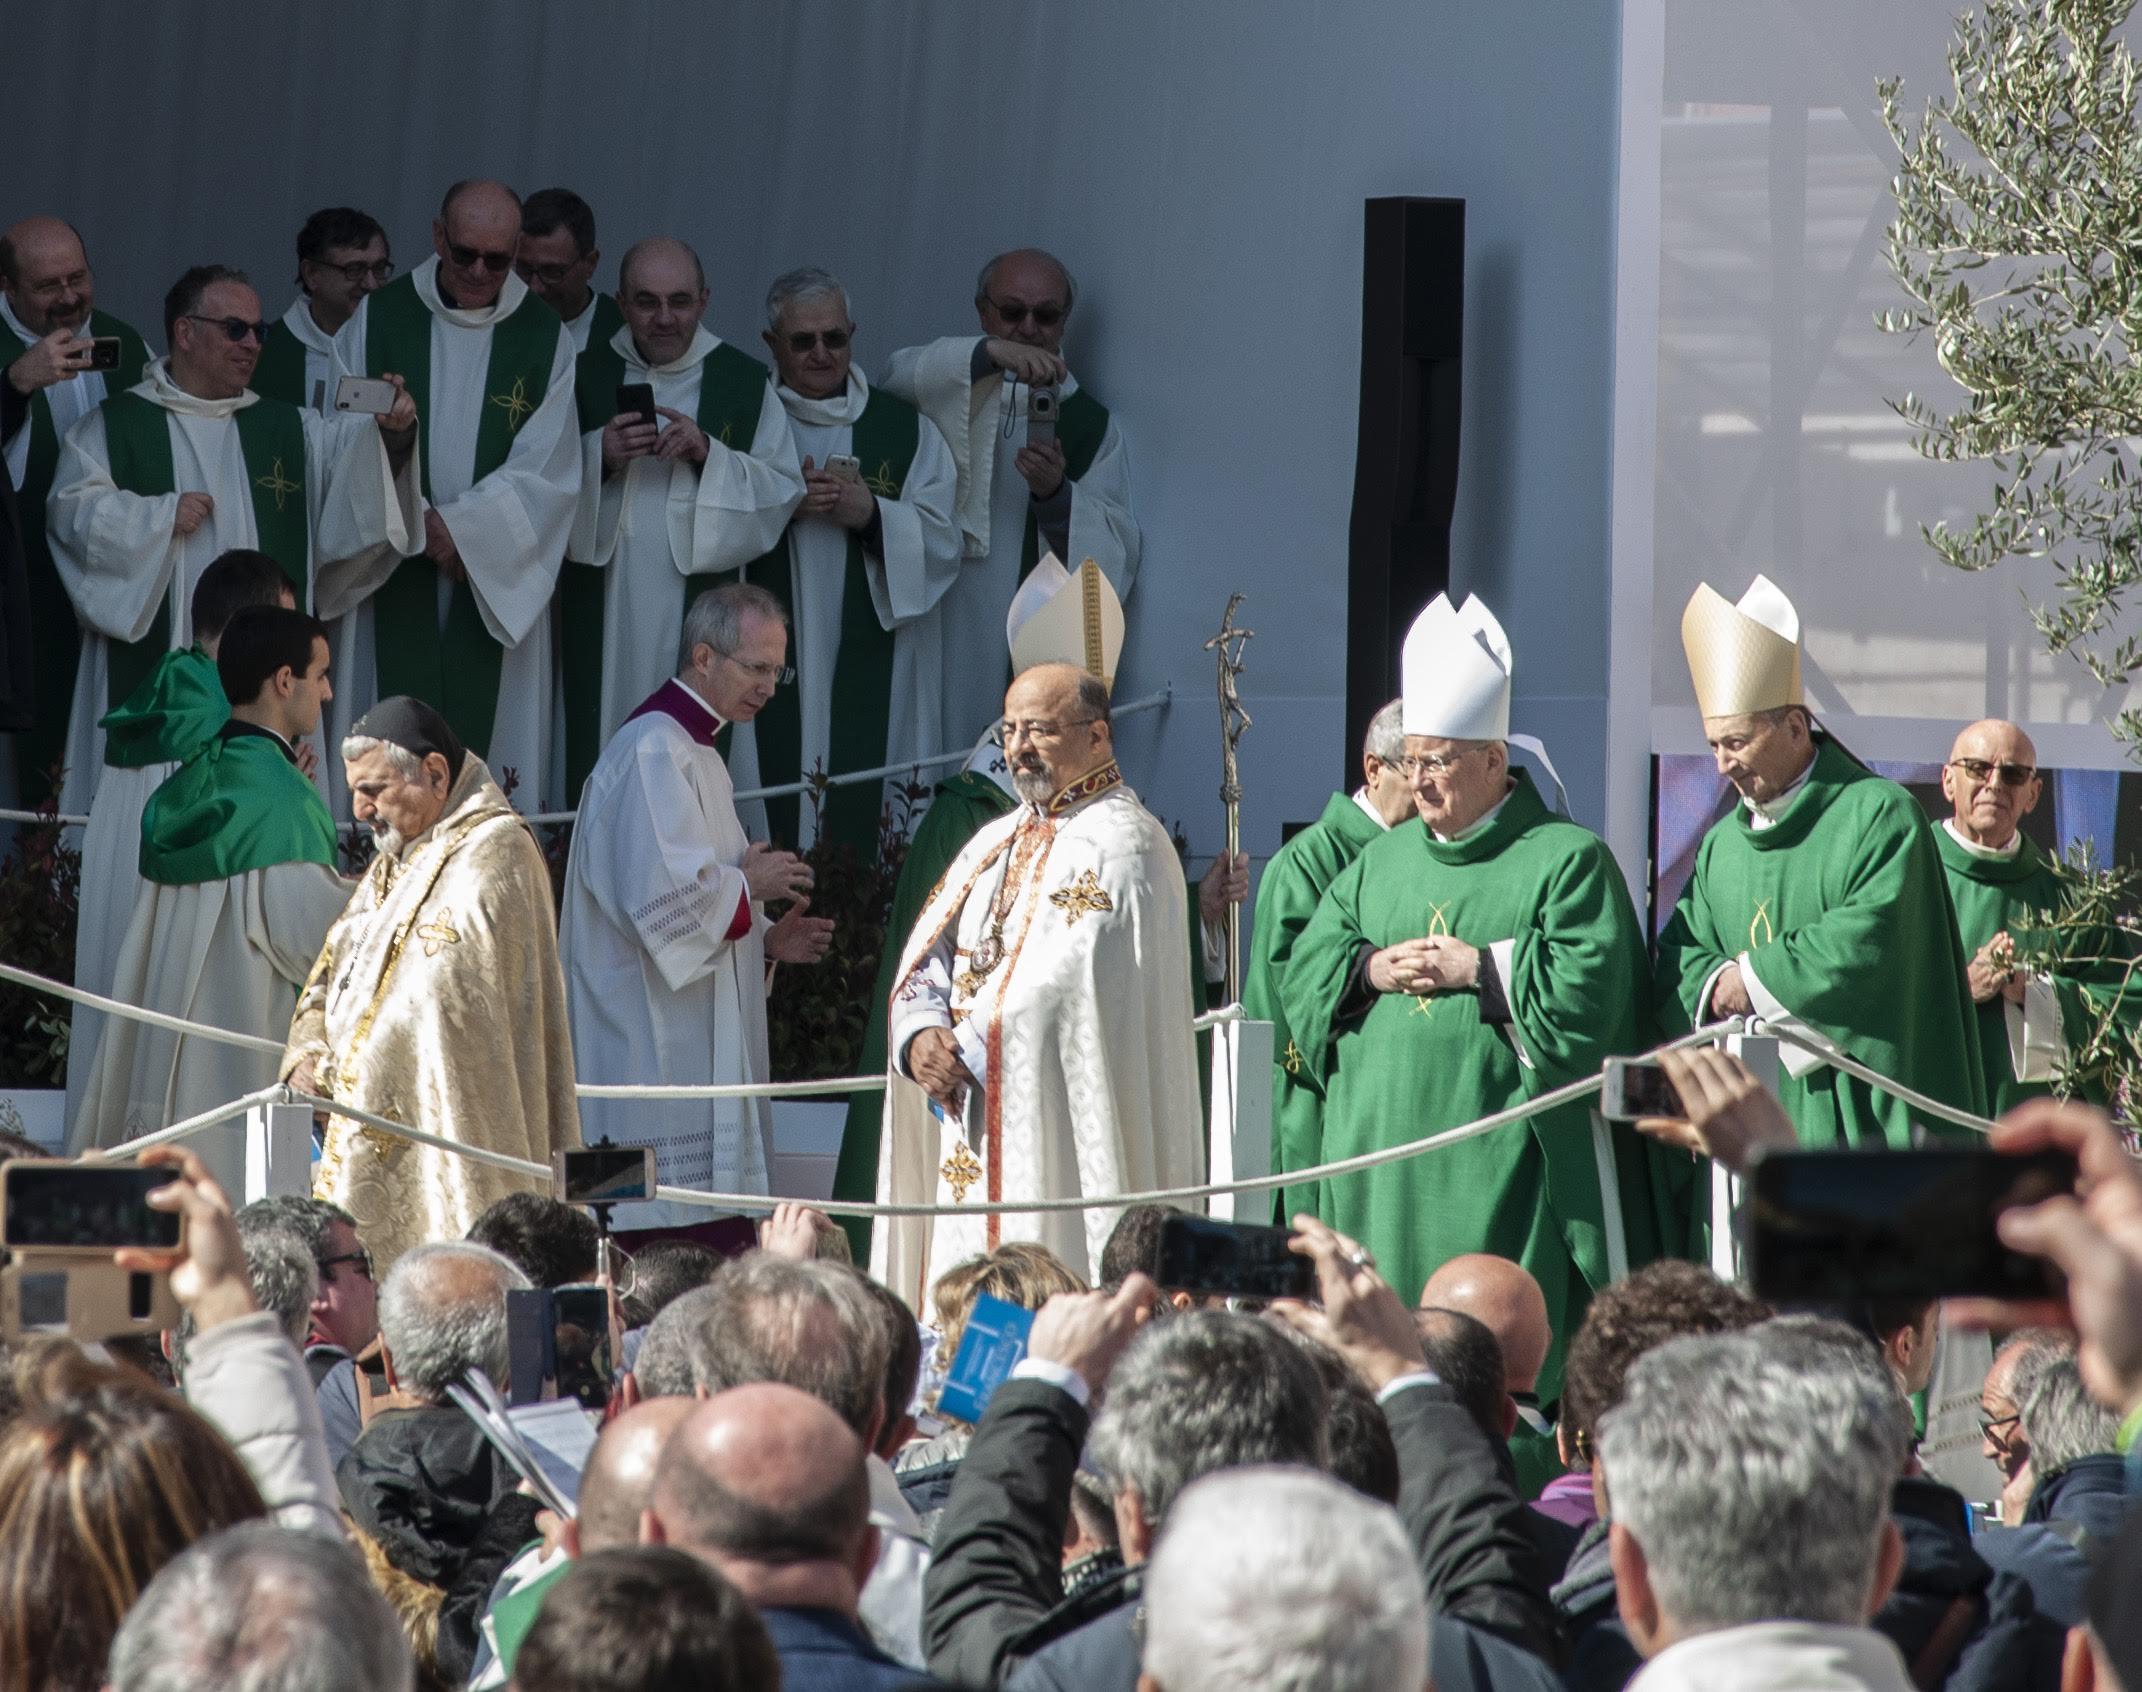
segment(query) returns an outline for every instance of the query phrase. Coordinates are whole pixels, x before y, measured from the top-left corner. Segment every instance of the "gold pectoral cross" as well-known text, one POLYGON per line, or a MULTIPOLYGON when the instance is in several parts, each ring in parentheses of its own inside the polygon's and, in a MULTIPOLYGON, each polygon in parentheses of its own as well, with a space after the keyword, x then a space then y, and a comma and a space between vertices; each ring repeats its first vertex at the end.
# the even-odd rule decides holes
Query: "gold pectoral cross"
POLYGON ((275 456, 272 461, 269 474, 255 479, 254 485, 273 494, 276 509, 279 513, 285 509, 286 495, 301 491, 302 484, 285 478, 284 461, 281 456, 275 456))
POLYGON ((1769 898, 1758 901, 1748 929, 1748 943, 1751 948, 1769 943, 1775 939, 1774 929, 1768 912, 1769 898), (1758 939, 1758 927, 1762 936, 1758 939))
POLYGON ((1075 923, 1090 912, 1110 912, 1115 908, 1111 896, 1099 886, 1094 870, 1088 868, 1076 879, 1049 895, 1049 902, 1065 913, 1067 926, 1075 923))
POLYGON ((940 1174, 951 1189, 955 1203, 963 1203, 968 1191, 984 1175, 983 1167, 963 1140, 941 1167, 940 1174))
POLYGON ((537 406, 528 398, 525 378, 517 377, 509 391, 490 396, 489 403, 507 411, 509 419, 509 432, 516 432, 526 418, 537 406))

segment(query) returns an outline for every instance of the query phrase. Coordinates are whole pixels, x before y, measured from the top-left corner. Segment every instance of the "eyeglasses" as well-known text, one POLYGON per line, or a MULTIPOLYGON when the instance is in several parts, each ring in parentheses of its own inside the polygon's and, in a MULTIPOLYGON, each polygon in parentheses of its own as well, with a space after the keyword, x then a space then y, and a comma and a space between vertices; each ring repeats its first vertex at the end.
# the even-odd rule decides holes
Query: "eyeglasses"
MULTIPOLYGON (((532 282, 541 281, 545 286, 559 286, 582 261, 576 260, 570 263, 539 265, 531 263, 518 263, 515 267, 524 281, 532 282)), ((459 257, 460 249, 455 249, 457 263, 469 263, 459 257)))
POLYGON ((378 284, 385 284, 393 276, 394 264, 390 258, 372 262, 357 260, 338 264, 320 260, 306 261, 321 269, 336 272, 353 288, 359 286, 368 278, 378 284))
POLYGON ((1948 767, 1959 771, 1977 783, 2001 785, 2013 788, 2025 786, 2038 776, 2034 766, 2016 763, 1995 763, 1973 758, 1958 758, 1950 761, 1948 767))
POLYGON ((1045 720, 1024 721, 1006 718, 1001 720, 995 726, 1002 745, 1009 746, 1015 737, 1020 736, 1035 742, 1052 742, 1060 738, 1065 731, 1071 728, 1097 722, 1097 718, 1072 719, 1062 723, 1045 720))
POLYGON ((317 1260, 316 1267, 323 1278, 330 1278, 333 1268, 345 1264, 352 1265, 363 1278, 370 1280, 374 1278, 373 1262, 368 1251, 360 1251, 330 1256, 317 1260))
POLYGON ((267 323, 249 321, 233 317, 209 317, 198 314, 183 314, 192 321, 219 326, 230 343, 241 343, 250 335, 257 341, 263 343, 270 327, 267 323))
POLYGON ((1004 302, 985 294, 984 298, 995 312, 1008 323, 1017 324, 1030 318, 1036 326, 1045 329, 1053 327, 1062 321, 1067 314, 1067 307, 1051 302, 1033 305, 1016 302, 1004 302))
POLYGON ((796 677, 795 668, 784 664, 754 663, 745 661, 730 653, 718 652, 719 656, 734 664, 756 680, 769 681, 776 686, 784 686, 793 683, 796 677))
POLYGON ((790 350, 797 354, 809 353, 813 347, 822 343, 828 352, 836 352, 846 349, 850 342, 850 332, 845 330, 827 330, 820 332, 801 331, 789 333, 786 338, 790 350))
POLYGON ((465 270, 475 269, 479 266, 493 275, 502 275, 513 265, 513 254, 509 251, 488 251, 449 242, 448 252, 453 264, 465 270))
POLYGON ((1466 748, 1454 753, 1417 756, 1403 756, 1395 761, 1395 767, 1410 779, 1425 775, 1438 779, 1449 773, 1476 748, 1466 748))

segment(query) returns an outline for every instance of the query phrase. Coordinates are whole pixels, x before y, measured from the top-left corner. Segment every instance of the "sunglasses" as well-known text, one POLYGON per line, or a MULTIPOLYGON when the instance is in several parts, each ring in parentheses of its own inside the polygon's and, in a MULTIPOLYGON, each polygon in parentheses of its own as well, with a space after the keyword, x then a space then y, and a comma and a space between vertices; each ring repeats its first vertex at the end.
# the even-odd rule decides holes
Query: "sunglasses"
POLYGON ((1973 758, 1959 758, 1951 761, 1949 767, 1959 771, 1977 783, 1984 784, 1991 783, 2019 789, 2036 778, 2037 772, 2033 766, 2015 763, 1993 763, 1973 758))
MULTIPOLYGON (((520 264, 515 266, 524 281, 541 283, 554 287, 563 283, 581 261, 566 264, 520 264)), ((455 249, 457 263, 472 263, 474 258, 466 262, 459 258, 460 249, 455 249)))
POLYGON ((1006 303, 985 295, 992 309, 1008 323, 1016 324, 1030 318, 1036 326, 1044 329, 1054 327, 1066 317, 1066 308, 1053 302, 1032 306, 1019 303, 1006 303))
POLYGON ((821 332, 793 332, 785 336, 790 350, 797 354, 807 353, 821 343, 830 352, 837 352, 847 348, 851 340, 850 332, 843 330, 828 330, 821 332))
POLYGON ((374 1275, 373 1263, 368 1251, 360 1251, 352 1253, 333 1255, 317 1260, 316 1266, 322 1277, 329 1277, 335 1267, 345 1264, 354 1265, 360 1275, 369 1281, 374 1275))
POLYGON ((220 326, 227 340, 234 344, 241 343, 250 335, 263 344, 270 327, 267 323, 249 321, 233 317, 210 317, 190 313, 185 316, 195 322, 220 326))
POLYGON ((394 262, 388 259, 372 262, 359 260, 336 264, 321 260, 308 261, 319 268, 339 273, 348 285, 354 288, 362 284, 368 277, 377 284, 384 284, 393 276, 394 262))
POLYGON ((513 264, 512 252, 488 251, 449 242, 448 251, 453 264, 465 270, 473 270, 479 266, 493 275, 503 275, 513 264))

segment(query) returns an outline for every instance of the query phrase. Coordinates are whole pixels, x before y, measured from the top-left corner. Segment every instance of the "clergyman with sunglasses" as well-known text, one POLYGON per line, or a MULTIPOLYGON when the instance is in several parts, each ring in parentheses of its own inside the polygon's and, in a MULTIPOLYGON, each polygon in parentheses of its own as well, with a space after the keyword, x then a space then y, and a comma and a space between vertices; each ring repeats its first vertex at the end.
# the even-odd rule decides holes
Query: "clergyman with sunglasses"
POLYGON ((1090 558, 1127 602, 1139 567, 1143 540, 1132 512, 1129 460, 1121 430, 1106 407, 1071 374, 1063 349, 1078 291, 1064 263, 1041 249, 1020 249, 993 257, 977 276, 975 306, 981 334, 948 337, 894 353, 878 385, 912 404, 943 433, 960 468, 955 504, 967 563, 941 603, 947 675, 943 730, 950 744, 972 743, 1000 713, 1003 673, 994 662, 1014 593, 1044 552, 1052 551, 1073 571, 1090 558))
POLYGON ((376 553, 322 579, 320 611, 329 616, 360 610, 370 625, 369 661, 358 638, 338 687, 354 715, 384 696, 411 695, 440 712, 468 749, 516 779, 513 802, 527 811, 549 808, 554 687, 550 608, 579 495, 581 463, 573 384, 575 346, 554 312, 513 272, 522 229, 522 202, 502 183, 471 178, 449 187, 432 227, 434 254, 364 298, 336 336, 333 389, 343 375, 403 378, 424 412, 421 464, 425 508, 416 542, 399 556, 376 553))
MULTIPOLYGON (((419 414, 413 396, 397 383, 390 409, 379 415, 326 416, 258 395, 249 388, 267 330, 259 296, 244 273, 218 264, 185 271, 164 297, 164 331, 170 351, 137 387, 110 395, 70 431, 61 449, 47 518, 54 563, 86 626, 69 734, 70 768, 63 804, 86 811, 103 761, 99 718, 133 694, 167 652, 185 650, 196 638, 189 622, 193 589, 211 562, 230 549, 257 549, 280 564, 301 609, 314 609, 320 577, 341 563, 414 546, 422 530, 414 452, 419 414), (144 630, 130 641, 111 631, 144 630)), ((347 719, 337 715, 324 728, 334 734, 347 719)))

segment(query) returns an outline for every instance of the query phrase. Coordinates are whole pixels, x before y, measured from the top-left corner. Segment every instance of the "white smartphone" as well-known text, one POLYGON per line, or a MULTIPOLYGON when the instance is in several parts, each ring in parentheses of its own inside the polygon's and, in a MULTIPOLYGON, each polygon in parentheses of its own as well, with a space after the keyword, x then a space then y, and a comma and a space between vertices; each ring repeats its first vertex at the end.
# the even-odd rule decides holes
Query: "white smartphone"
POLYGON ((851 482, 859 482, 861 478, 859 458, 851 455, 829 455, 826 461, 826 472, 834 477, 851 482))
POLYGON ((339 380, 335 396, 335 409, 340 412, 352 412, 374 415, 386 415, 393 409, 397 395, 396 387, 391 381, 344 374, 339 380))

